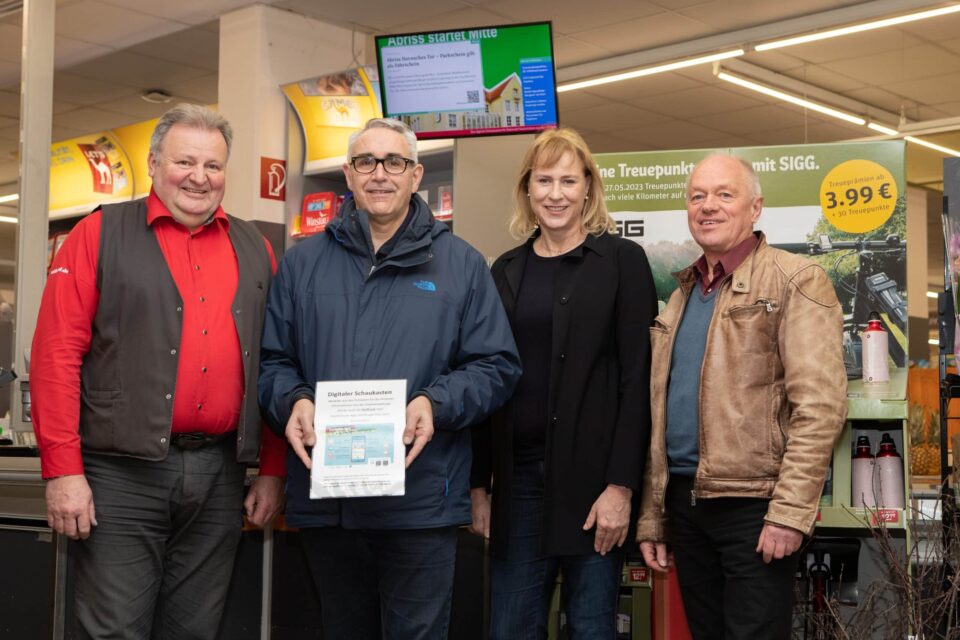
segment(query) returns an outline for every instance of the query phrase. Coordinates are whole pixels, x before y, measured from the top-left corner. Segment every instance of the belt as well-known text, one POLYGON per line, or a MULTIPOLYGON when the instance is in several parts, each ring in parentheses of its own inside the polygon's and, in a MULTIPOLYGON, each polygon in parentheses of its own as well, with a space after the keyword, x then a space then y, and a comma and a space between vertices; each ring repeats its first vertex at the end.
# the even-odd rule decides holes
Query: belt
POLYGON ((231 437, 235 437, 235 430, 220 434, 212 434, 200 432, 174 433, 171 437, 171 444, 182 450, 194 450, 214 445, 222 442, 231 437))

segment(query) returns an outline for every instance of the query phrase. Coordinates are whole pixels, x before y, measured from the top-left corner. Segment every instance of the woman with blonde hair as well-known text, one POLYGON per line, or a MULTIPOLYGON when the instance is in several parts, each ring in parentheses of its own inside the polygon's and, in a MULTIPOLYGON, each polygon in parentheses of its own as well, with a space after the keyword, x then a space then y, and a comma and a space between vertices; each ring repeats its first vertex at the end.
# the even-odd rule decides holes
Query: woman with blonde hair
POLYGON ((511 400, 484 424, 475 428, 471 495, 474 531, 491 539, 491 639, 547 638, 547 612, 558 572, 563 574, 563 603, 571 640, 614 639, 623 542, 629 538, 632 498, 638 495, 649 437, 649 328, 657 308, 655 290, 646 256, 638 244, 619 238, 603 199, 603 183, 588 146, 575 130, 562 128, 540 134, 525 155, 515 186, 511 232, 526 242, 502 255, 491 268, 520 352, 524 373, 511 400))

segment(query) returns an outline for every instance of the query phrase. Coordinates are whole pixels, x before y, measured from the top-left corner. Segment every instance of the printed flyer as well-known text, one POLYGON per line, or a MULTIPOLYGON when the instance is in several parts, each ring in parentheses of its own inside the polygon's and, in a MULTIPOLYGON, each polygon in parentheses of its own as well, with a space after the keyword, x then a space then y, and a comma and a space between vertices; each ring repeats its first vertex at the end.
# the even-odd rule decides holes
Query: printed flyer
POLYGON ((317 442, 313 449, 310 498, 393 496, 404 495, 405 467, 405 451, 402 441, 406 412, 406 380, 366 380, 317 382, 315 427, 317 442))

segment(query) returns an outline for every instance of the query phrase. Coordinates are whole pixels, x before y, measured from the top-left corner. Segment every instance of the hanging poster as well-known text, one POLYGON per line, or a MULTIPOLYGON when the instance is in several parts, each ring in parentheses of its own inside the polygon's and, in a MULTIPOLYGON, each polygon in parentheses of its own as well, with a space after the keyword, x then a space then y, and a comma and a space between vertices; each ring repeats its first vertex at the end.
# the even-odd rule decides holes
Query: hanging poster
POLYGON ((49 208, 52 213, 79 208, 86 213, 92 207, 89 203, 94 202, 98 204, 132 199, 133 179, 129 161, 123 148, 111 132, 101 132, 52 144, 51 152, 49 208))
POLYGON ((347 147, 349 135, 364 125, 367 120, 381 116, 378 73, 376 66, 364 66, 284 85, 280 87, 298 116, 303 130, 305 145, 304 172, 310 172, 324 159, 342 157, 347 147))
POLYGON ((596 160, 604 180, 607 204, 618 225, 620 235, 643 245, 651 264, 659 300, 664 303, 677 285, 672 273, 692 264, 702 253, 691 237, 687 225, 685 198, 686 179, 696 163, 712 153, 731 153, 749 161, 759 176, 764 199, 763 211, 755 228, 764 232, 770 245, 807 256, 822 266, 834 284, 843 309, 845 341, 851 366, 859 361, 859 336, 872 309, 879 312, 890 335, 889 349, 892 362, 901 368, 907 364, 906 321, 906 191, 903 141, 874 142, 606 154, 597 154, 596 160))

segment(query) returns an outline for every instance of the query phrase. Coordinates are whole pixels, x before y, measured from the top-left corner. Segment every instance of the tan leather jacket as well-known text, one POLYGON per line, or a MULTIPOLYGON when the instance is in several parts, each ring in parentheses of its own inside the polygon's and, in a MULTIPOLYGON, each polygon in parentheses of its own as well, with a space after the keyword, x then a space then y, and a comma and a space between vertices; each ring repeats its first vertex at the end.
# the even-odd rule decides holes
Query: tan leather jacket
MULTIPOLYGON (((846 415, 846 376, 841 353, 842 313, 833 287, 822 268, 805 258, 769 247, 761 234, 758 246, 720 286, 706 344, 700 384, 700 456, 693 498, 734 497, 771 497, 765 521, 807 532, 812 530, 828 464, 846 415)), ((668 541, 664 496, 669 474, 665 442, 667 386, 676 331, 695 280, 692 267, 675 274, 681 284, 651 327, 651 400, 652 438, 645 470, 637 535, 637 540, 668 541)))

